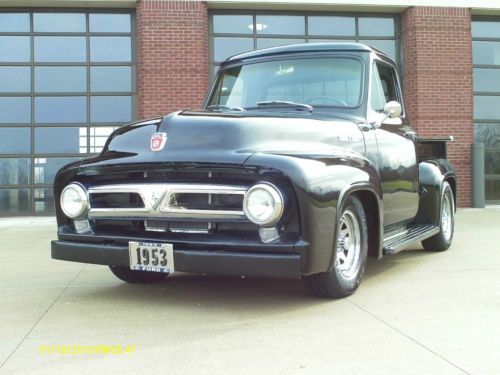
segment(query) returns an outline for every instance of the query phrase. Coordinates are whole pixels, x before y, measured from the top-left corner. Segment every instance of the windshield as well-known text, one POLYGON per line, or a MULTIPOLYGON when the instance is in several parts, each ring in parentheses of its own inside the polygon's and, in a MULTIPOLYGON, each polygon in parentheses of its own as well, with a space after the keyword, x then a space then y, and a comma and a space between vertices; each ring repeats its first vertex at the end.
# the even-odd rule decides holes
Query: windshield
POLYGON ((363 69, 362 62, 354 58, 332 57, 320 57, 269 61, 233 67, 225 69, 219 77, 215 92, 206 108, 230 110, 234 108, 238 110, 245 109, 268 108, 264 102, 289 102, 285 104, 305 104, 315 107, 356 107, 360 104, 362 87, 363 69))

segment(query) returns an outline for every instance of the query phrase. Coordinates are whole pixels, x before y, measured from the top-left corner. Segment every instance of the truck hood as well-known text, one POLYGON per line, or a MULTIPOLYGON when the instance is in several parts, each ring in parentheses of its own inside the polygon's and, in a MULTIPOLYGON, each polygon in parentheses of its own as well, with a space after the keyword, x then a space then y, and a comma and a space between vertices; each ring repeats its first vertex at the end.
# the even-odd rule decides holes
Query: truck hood
POLYGON ((125 126, 114 132, 110 137, 101 155, 97 158, 100 164, 165 162, 170 163, 201 163, 244 164, 249 157, 256 153, 270 153, 312 157, 354 152, 360 154, 364 154, 365 147, 362 133, 354 121, 343 119, 307 114, 295 117, 275 115, 251 114, 227 114, 204 112, 182 112, 168 115, 161 122, 151 123, 138 123, 125 126), (151 137, 156 132, 165 133, 167 138, 164 148, 156 152, 151 150, 151 137))

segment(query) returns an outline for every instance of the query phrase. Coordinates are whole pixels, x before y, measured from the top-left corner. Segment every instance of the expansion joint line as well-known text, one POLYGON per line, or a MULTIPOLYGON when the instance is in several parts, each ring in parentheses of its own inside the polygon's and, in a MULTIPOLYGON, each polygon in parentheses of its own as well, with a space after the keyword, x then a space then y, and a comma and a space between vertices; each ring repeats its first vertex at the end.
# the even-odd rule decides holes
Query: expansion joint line
POLYGON ((360 310, 369 315, 383 324, 393 330, 410 340, 424 349, 429 352, 438 357, 452 366, 461 372, 465 374, 470 375, 470 373, 466 371, 454 363, 449 360, 430 348, 407 334, 379 317, 357 304, 348 298, 347 299, 348 302, 360 310))
POLYGON ((60 298, 78 277, 82 273, 86 266, 86 263, 80 270, 61 291, 54 300, 48 307, 41 315, 18 344, 7 357, 0 365, 0 370, 5 365, 29 336, 34 329, 56 303, 60 298))

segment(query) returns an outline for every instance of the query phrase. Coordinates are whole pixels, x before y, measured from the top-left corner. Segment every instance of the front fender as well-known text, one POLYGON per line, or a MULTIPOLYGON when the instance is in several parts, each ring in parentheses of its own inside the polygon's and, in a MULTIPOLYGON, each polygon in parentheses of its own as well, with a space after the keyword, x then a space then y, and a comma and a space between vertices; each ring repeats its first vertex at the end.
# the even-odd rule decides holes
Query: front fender
POLYGON ((333 255, 335 244, 338 213, 342 206, 344 200, 349 194, 359 190, 367 190, 372 192, 378 197, 377 201, 381 202, 382 193, 378 173, 370 162, 361 157, 357 157, 351 154, 342 156, 338 155, 334 157, 311 157, 257 153, 251 156, 245 164, 246 166, 274 168, 284 173, 289 179, 293 188, 298 208, 301 232, 301 240, 307 243, 305 252, 302 256, 301 273, 305 275, 328 271, 332 265, 333 255))

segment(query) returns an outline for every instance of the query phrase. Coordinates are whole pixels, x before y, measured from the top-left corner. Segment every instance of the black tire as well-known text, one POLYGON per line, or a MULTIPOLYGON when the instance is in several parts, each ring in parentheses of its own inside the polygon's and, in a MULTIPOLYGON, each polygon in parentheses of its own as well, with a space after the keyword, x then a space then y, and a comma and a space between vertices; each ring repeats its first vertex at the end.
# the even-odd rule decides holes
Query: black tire
POLYGON ((443 182, 440 206, 440 216, 439 220, 440 232, 437 234, 421 242, 425 250, 430 251, 438 252, 447 250, 450 246, 452 242, 454 231, 454 220, 455 206, 453 192, 448 182, 443 182))
POLYGON ((333 261, 332 270, 325 272, 311 275, 303 277, 303 283, 308 291, 320 297, 327 298, 341 298, 351 295, 358 287, 364 272, 367 256, 368 242, 367 222, 363 207, 359 199, 354 196, 349 196, 346 200, 339 216, 337 228, 337 237, 333 254, 333 261), (347 244, 350 249, 345 248, 347 244), (354 251, 350 254, 349 255, 349 251, 354 251))
POLYGON ((126 267, 118 266, 109 266, 112 273, 118 278, 123 281, 130 283, 137 283, 141 284, 158 282, 164 280, 169 274, 156 272, 135 271, 130 269, 126 267))

